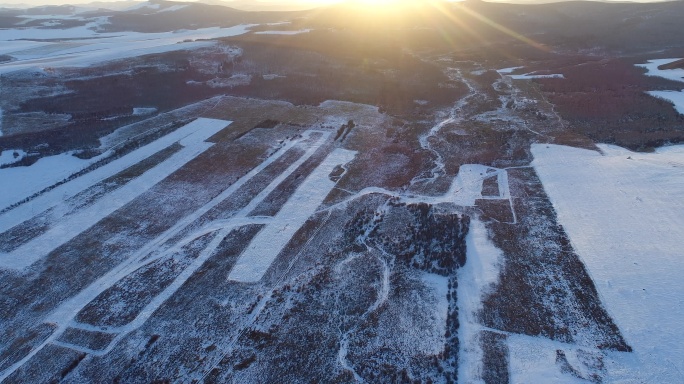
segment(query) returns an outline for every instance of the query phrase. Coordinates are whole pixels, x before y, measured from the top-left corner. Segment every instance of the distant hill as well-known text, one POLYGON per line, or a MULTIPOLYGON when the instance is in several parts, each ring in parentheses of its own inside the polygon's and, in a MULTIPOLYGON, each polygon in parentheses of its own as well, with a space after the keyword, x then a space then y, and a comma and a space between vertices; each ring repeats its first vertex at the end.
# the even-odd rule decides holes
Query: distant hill
POLYGON ((242 24, 258 24, 284 21, 302 15, 298 12, 268 12, 244 11, 222 5, 211 5, 195 2, 186 3, 157 0, 153 0, 113 14, 109 19, 110 23, 104 27, 106 31, 113 32, 120 31, 157 32, 171 31, 181 29, 194 29, 210 27, 224 27, 242 24))

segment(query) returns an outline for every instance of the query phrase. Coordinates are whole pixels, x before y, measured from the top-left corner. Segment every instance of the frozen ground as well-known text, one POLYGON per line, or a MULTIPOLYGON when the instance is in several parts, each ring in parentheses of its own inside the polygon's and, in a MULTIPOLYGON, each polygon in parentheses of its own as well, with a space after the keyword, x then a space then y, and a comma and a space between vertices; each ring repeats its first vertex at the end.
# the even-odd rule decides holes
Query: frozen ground
POLYGON ((211 39, 246 34, 253 25, 242 25, 226 28, 213 27, 194 30, 184 30, 171 32, 157 33, 124 32, 116 33, 99 33, 95 30, 99 24, 94 22, 85 26, 65 29, 41 29, 33 28, 0 30, 0 54, 6 54, 17 58, 17 60, 0 65, 0 74, 25 69, 68 67, 81 67, 111 60, 128 58, 143 55, 203 47, 214 43, 206 41, 200 42, 194 41, 200 39, 211 39), (58 40, 53 42, 39 42, 30 40, 58 40))
POLYGON ((659 98, 672 102, 674 106, 678 113, 684 115, 684 91, 649 91, 648 94, 653 96, 659 98))
MULTIPOLYGON (((606 307, 634 352, 630 353, 608 352, 606 358, 606 382, 647 383, 684 382, 684 333, 680 330, 684 320, 684 284, 681 276, 684 266, 681 243, 684 238, 684 146, 664 147, 651 154, 635 153, 615 146, 598 145, 603 154, 595 151, 554 145, 535 144, 531 149, 535 159, 533 164, 557 212, 559 221, 568 233, 573 246, 584 262, 606 307)), ((543 361, 543 354, 537 353, 530 358, 543 361)))
POLYGON ((676 61, 681 59, 673 58, 668 59, 664 59, 650 60, 645 64, 637 64, 638 67, 642 67, 647 69, 646 75, 651 76, 663 77, 664 78, 675 81, 684 82, 684 69, 676 69, 662 70, 658 69, 658 66, 676 61))

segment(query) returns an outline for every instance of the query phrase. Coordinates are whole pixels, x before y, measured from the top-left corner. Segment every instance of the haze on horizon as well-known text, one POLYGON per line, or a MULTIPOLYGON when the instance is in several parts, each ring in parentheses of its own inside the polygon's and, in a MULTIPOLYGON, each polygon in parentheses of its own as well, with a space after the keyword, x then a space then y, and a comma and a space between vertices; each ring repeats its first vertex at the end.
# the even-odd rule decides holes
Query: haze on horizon
MULTIPOLYGON (((61 0, 12 0, 4 1, 0 0, 0 7, 6 6, 33 7, 49 5, 82 5, 92 3, 102 3, 126 1, 129 2, 144 2, 144 0, 70 0, 66 2, 61 0)), ((314 8, 343 2, 346 0, 251 0, 256 3, 265 8, 271 5, 275 8, 286 6, 291 7, 296 7, 304 9, 309 8, 314 8)), ((353 1, 375 6, 392 6, 392 3, 406 1, 408 0, 351 0, 353 1)), ((527 4, 559 2, 566 0, 515 0, 511 1, 505 0, 485 0, 489 2, 505 2, 527 4)), ((675 1, 677 0, 598 0, 601 2, 654 2, 675 1)), ((223 3, 227 6, 242 4, 249 2, 244 0, 213 0, 212 3, 223 3)), ((168 0, 170 1, 193 2, 199 0, 168 0)), ((596 1, 594 0, 583 0, 586 1, 596 1)))

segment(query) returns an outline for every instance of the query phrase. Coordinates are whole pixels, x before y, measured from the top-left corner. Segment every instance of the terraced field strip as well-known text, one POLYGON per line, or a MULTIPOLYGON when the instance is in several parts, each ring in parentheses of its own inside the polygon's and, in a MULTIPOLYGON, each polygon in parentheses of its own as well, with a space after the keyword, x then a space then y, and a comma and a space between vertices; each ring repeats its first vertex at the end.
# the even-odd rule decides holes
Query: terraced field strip
MULTIPOLYGON (((100 182, 140 162, 156 153, 189 136, 198 133, 203 141, 230 124, 230 121, 200 118, 142 147, 131 152, 124 156, 57 187, 35 198, 28 202, 6 212, 0 216, 0 232, 4 232, 46 210, 100 182)), ((57 183, 61 180, 49 180, 49 185, 57 183)), ((45 187, 42 186, 31 193, 38 192, 45 187)))
MULTIPOLYGON (((169 158, 120 188, 104 196, 94 203, 62 221, 40 236, 9 253, 0 255, 0 268, 17 269, 25 268, 95 224, 105 217, 122 207, 146 191, 193 159, 213 145, 203 141, 228 125, 226 121, 202 119, 191 123, 192 133, 181 138, 180 143, 184 148, 169 158)), ((121 163, 118 167, 109 169, 108 171, 120 171, 121 163)))
POLYGON ((330 180, 328 176, 336 166, 352 161, 357 152, 341 149, 336 149, 314 170, 300 186, 275 217, 272 223, 265 227, 254 239, 236 263, 228 278, 230 280, 249 283, 259 281, 278 255, 294 235, 315 211, 335 185, 334 181, 330 180))

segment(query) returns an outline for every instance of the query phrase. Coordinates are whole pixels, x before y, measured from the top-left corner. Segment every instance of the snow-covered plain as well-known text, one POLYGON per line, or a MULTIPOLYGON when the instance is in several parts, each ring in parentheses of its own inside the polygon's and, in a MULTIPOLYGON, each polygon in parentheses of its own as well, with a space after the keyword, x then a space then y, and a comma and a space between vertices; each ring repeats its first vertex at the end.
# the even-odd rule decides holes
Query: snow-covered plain
POLYGON ((669 101, 673 103, 675 108, 679 114, 684 114, 684 90, 680 91, 648 91, 647 93, 652 96, 663 99, 669 101))
POLYGON ((684 323, 684 254, 681 249, 684 236, 684 146, 663 147, 650 154, 631 152, 616 146, 598 145, 603 154, 596 151, 553 145, 536 144, 532 146, 533 164, 558 215, 559 223, 563 225, 571 240, 573 246, 585 264, 608 311, 634 351, 630 353, 606 352, 607 382, 644 383, 666 383, 684 382, 684 333, 681 328, 684 323))
POLYGON ((214 43, 207 41, 194 41, 200 39, 211 39, 246 34, 253 25, 239 25, 227 28, 216 27, 191 30, 157 33, 122 32, 110 33, 98 33, 96 29, 107 21, 99 20, 80 27, 61 29, 47 29, 29 28, 0 30, 0 54, 6 54, 14 57, 18 60, 0 64, 0 74, 26 69, 52 68, 65 67, 81 67, 112 60, 128 58, 143 55, 204 47, 214 43), (50 42, 29 40, 57 40, 61 41, 50 42), (74 40, 79 44, 69 44, 68 40, 74 40))
POLYGON ((647 69, 646 76, 653 76, 662 77, 671 80, 675 81, 684 82, 684 69, 676 69, 662 70, 658 69, 658 66, 676 61, 681 59, 673 58, 668 59, 662 59, 650 60, 645 64, 637 64, 636 66, 645 68, 647 69))

